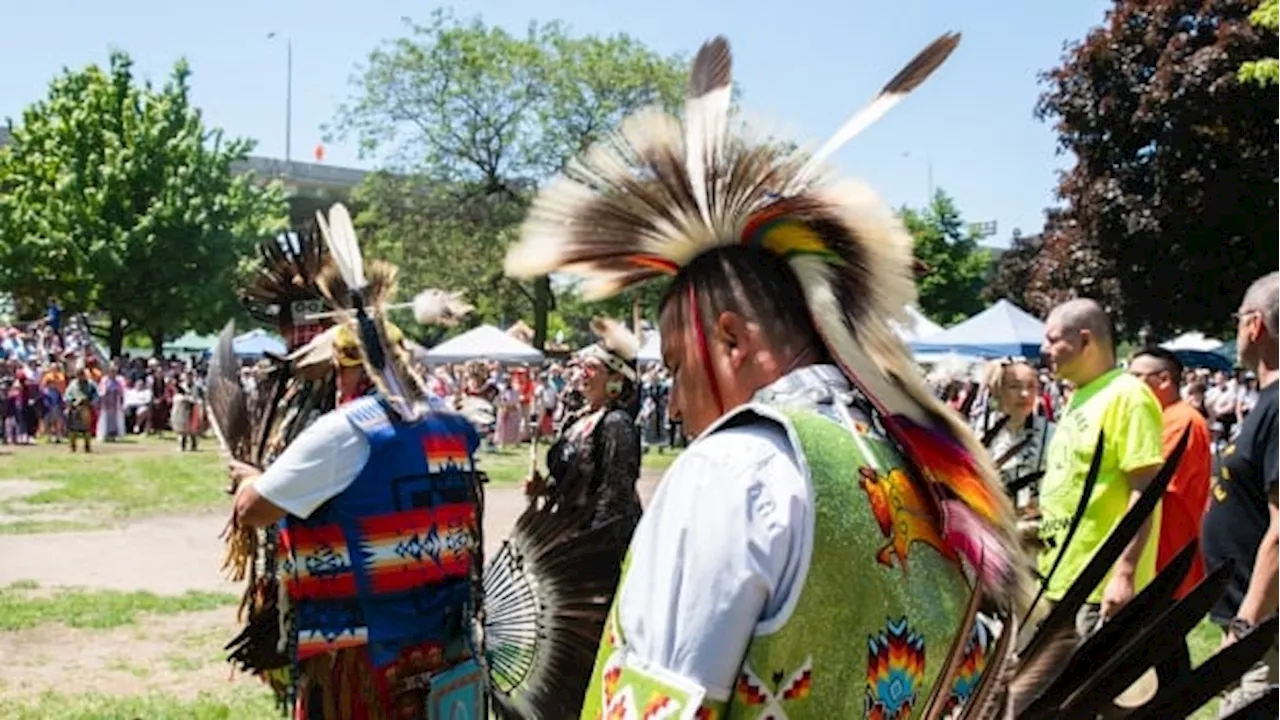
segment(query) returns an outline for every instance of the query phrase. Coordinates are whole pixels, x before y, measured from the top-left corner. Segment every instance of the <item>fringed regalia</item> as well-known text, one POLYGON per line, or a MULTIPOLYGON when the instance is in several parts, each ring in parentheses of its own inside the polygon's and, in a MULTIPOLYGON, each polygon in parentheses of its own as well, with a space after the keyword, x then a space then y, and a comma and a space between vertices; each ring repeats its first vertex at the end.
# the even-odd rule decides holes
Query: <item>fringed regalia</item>
MULTIPOLYGON (((403 334, 385 319, 386 305, 395 290, 395 268, 383 262, 363 263, 347 211, 339 205, 318 222, 333 262, 309 278, 334 311, 306 313, 303 318, 330 317, 337 323, 291 354, 275 393, 292 398, 276 434, 297 438, 296 427, 310 416, 306 382, 339 368, 361 367, 374 386, 371 392, 336 409, 368 448, 367 460, 346 486, 303 517, 287 515, 274 538, 279 603, 272 619, 264 602, 244 633, 232 643, 233 660, 252 670, 291 668, 284 693, 287 708, 302 717, 323 719, 442 718, 459 711, 469 716, 484 712, 484 676, 472 634, 479 596, 481 494, 472 458, 479 440, 468 419, 430 407, 420 378, 410 366, 403 334), (283 641, 270 642, 276 622, 283 641)), ((231 327, 224 332, 212 373, 227 400, 217 403, 219 426, 228 426, 248 403, 233 401, 238 385, 227 368, 231 327)), ((415 313, 421 322, 449 325, 470 308, 448 293, 427 290, 415 299, 415 313)), ((229 448, 244 448, 247 436, 223 433, 229 448)))
MULTIPOLYGON (((265 469, 310 423, 335 407, 335 388, 327 357, 305 363, 307 345, 333 323, 321 315, 330 309, 316 284, 327 255, 317 226, 313 225, 282 236, 265 239, 258 248, 253 279, 237 293, 249 316, 276 329, 285 338, 290 354, 284 358, 268 355, 250 370, 254 388, 252 395, 245 394, 240 365, 230 345, 235 332, 231 325, 224 331, 210 365, 207 394, 214 429, 229 452, 240 461, 265 469)), ((289 641, 287 603, 282 608, 277 566, 279 527, 260 530, 227 527, 227 550, 223 568, 232 580, 247 582, 238 617, 246 627, 228 643, 229 660, 242 671, 257 675, 271 686, 283 708, 291 708, 297 679, 289 641)))
POLYGON ((533 502, 517 521, 515 529, 486 568, 484 578, 486 601, 484 625, 494 710, 500 717, 524 720, 575 716, 580 710, 606 615, 619 579, 623 557, 642 510, 635 486, 640 472, 641 450, 632 412, 636 384, 634 336, 615 322, 597 319, 593 325, 602 340, 582 352, 601 361, 610 370, 626 378, 608 403, 577 418, 551 446, 546 456, 550 479, 540 501, 533 502))
MULTIPOLYGON (((703 46, 693 63, 683 119, 653 109, 626 120, 618 133, 592 148, 537 194, 519 242, 507 257, 507 273, 524 279, 559 272, 579 276, 587 299, 601 298, 665 274, 689 294, 674 298, 705 365, 713 319, 702 315, 699 298, 726 288, 698 287, 689 268, 702 256, 723 251, 787 266, 837 377, 826 377, 788 403, 786 389, 770 389, 745 407, 727 413, 710 369, 708 386, 725 415, 703 437, 729 424, 764 421, 785 429, 814 494, 813 560, 784 618, 735 642, 747 648, 732 688, 711 690, 689 677, 636 660, 616 604, 604 635, 582 717, 777 718, 1008 718, 1008 687, 1021 659, 1034 656, 1075 614, 1156 505, 1180 451, 1111 534, 1075 584, 1030 634, 1018 632, 1039 602, 1011 505, 990 459, 963 420, 928 392, 890 321, 904 322, 913 296, 911 238, 893 212, 863 184, 838 177, 824 163, 839 148, 922 83, 956 49, 959 35, 945 35, 927 47, 815 152, 795 150, 771 137, 742 132, 730 125, 731 63, 728 43, 721 37, 703 46), (851 549, 880 537, 889 541, 869 560, 857 561, 851 549)), ((1117 709, 1115 700, 1168 655, 1209 609, 1230 569, 1214 573, 1180 603, 1172 595, 1196 550, 1194 544, 1079 649, 1023 716, 1030 718, 1094 718, 1105 712, 1144 718, 1185 716, 1235 679, 1275 640, 1275 617, 1183 677, 1163 679, 1149 698, 1117 709)), ((636 535, 642 537, 657 516, 650 509, 636 535)), ((624 570, 622 586, 639 581, 624 570)))

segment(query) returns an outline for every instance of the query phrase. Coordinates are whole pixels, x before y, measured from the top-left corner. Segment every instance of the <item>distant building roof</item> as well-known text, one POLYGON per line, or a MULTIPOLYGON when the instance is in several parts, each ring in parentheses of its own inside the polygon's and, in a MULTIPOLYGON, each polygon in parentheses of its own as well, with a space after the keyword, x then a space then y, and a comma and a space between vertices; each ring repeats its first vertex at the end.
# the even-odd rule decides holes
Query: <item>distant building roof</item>
MULTIPOLYGON (((332 166, 309 162, 289 161, 258 156, 249 156, 246 161, 233 164, 232 171, 238 175, 251 170, 265 180, 279 179, 289 186, 312 189, 350 190, 359 184, 369 172, 354 168, 332 166)), ((0 127, 0 147, 10 143, 11 136, 7 128, 0 127)))
POLYGON ((355 187, 368 175, 368 171, 353 168, 339 167, 307 162, 291 161, 255 156, 251 156, 244 162, 232 164, 232 172, 239 174, 250 170, 266 180, 280 179, 287 185, 317 189, 326 189, 349 190, 355 187))

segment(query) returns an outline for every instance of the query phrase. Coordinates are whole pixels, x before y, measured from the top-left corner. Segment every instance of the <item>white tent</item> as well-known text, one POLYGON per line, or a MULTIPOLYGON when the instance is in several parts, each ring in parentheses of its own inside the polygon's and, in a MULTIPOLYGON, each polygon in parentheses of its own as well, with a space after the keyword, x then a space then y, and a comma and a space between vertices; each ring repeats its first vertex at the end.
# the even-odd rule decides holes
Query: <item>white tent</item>
POLYGON ((1207 338, 1202 332, 1188 332, 1160 345, 1161 347, 1172 352, 1185 351, 1213 352, 1223 346, 1223 342, 1212 338, 1207 338))
POLYGON ((423 356, 426 363, 431 364, 465 362, 471 360, 491 360, 507 363, 529 363, 540 362, 543 358, 543 353, 491 325, 482 325, 444 342, 428 350, 423 356))
MULTIPOLYGON (((914 321, 914 328, 908 328, 892 322, 892 327, 902 340, 906 342, 927 337, 943 330, 943 328, 927 318, 913 306, 906 306, 906 312, 914 321)), ((637 363, 662 362, 661 345, 661 337, 657 330, 651 330, 645 334, 637 355, 637 363)))
POLYGON ((914 327, 907 327, 895 323, 891 323, 894 330, 904 342, 910 342, 924 338, 942 331, 943 327, 935 323, 922 314, 916 307, 910 305, 906 306, 906 313, 914 322, 914 327))

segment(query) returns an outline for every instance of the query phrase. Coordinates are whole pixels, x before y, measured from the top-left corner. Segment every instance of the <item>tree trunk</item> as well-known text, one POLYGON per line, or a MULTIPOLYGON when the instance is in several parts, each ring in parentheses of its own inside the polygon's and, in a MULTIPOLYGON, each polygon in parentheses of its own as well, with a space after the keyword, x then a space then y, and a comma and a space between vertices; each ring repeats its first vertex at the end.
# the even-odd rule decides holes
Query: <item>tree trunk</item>
POLYGON ((161 329, 159 330, 153 330, 148 333, 153 350, 153 356, 157 358, 163 358, 164 331, 161 329))
POLYGON ((108 334, 108 347, 111 358, 115 358, 120 357, 123 353, 124 327, 124 321, 122 317, 112 314, 108 334))
POLYGON ((643 342, 642 337, 643 308, 639 292, 637 291, 633 299, 632 308, 632 315, 633 333, 640 342, 643 342))
POLYGON ((546 340, 548 315, 552 304, 552 296, 549 278, 544 276, 534 281, 534 329, 533 346, 540 351, 544 349, 546 340))

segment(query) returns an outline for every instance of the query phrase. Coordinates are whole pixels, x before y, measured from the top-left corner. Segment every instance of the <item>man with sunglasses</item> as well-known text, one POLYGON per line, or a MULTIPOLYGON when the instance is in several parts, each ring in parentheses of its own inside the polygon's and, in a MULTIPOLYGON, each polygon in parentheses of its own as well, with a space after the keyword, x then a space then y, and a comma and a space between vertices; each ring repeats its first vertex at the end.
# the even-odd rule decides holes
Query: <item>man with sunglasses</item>
MULTIPOLYGON (((1253 282, 1235 314, 1239 362, 1255 372, 1260 389, 1257 404, 1245 419, 1235 440, 1220 452, 1212 477, 1212 487, 1202 529, 1206 564, 1209 571, 1228 561, 1234 562, 1234 571, 1224 594, 1210 615, 1224 630, 1223 646, 1229 645, 1251 631, 1254 626, 1276 612, 1280 525, 1277 521, 1277 479, 1278 471, 1277 406, 1278 352, 1280 289, 1280 273, 1273 272, 1253 282)), ((1219 709, 1223 717, 1243 707, 1277 683, 1277 651, 1274 642, 1267 656, 1243 677, 1239 685, 1227 693, 1219 709)))

